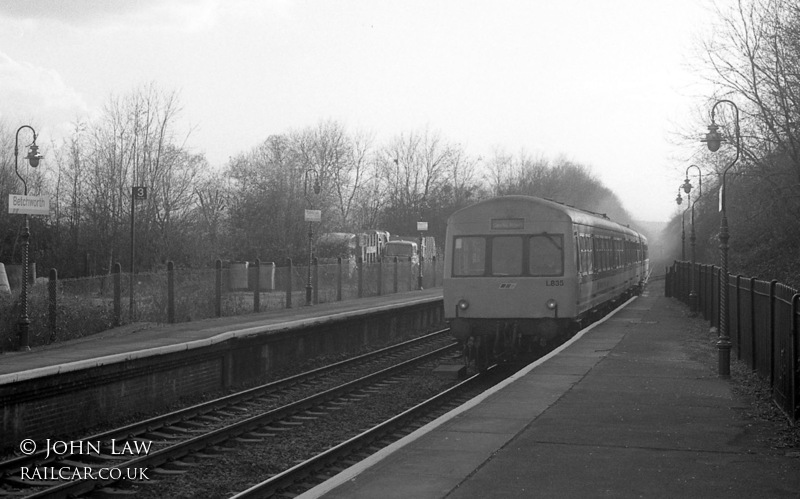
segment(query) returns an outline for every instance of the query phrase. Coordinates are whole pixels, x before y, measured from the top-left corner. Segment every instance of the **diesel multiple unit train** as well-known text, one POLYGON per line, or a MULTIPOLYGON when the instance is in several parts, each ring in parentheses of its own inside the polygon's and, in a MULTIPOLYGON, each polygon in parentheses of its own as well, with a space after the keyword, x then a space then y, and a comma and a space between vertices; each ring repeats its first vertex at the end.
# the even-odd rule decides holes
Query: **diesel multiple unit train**
POLYGON ((623 299, 640 291, 648 276, 647 239, 637 231, 611 221, 607 217, 540 198, 518 195, 499 197, 480 202, 457 211, 448 219, 445 249, 445 267, 443 287, 445 315, 454 336, 463 341, 467 360, 482 368, 496 360, 509 360, 540 352, 554 342, 563 341, 623 299))

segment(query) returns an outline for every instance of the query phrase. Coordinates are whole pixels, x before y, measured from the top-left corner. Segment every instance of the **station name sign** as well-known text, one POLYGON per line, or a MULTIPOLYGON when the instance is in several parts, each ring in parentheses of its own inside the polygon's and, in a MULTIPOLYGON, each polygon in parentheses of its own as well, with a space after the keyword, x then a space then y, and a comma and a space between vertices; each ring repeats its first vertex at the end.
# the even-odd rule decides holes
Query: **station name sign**
POLYGON ((11 194, 9 196, 9 214, 50 215, 50 203, 49 196, 31 196, 11 194))
POLYGON ((312 210, 306 209, 305 212, 305 217, 304 217, 306 222, 321 222, 321 210, 312 210))

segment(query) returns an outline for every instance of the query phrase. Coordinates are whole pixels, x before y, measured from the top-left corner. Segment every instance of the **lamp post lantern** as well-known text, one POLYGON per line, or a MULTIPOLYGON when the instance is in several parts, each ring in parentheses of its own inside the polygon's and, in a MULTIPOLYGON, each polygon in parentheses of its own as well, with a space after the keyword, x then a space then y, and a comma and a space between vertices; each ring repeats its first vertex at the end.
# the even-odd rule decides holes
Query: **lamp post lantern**
POLYGON ((697 165, 690 165, 686 170, 686 178, 682 187, 685 192, 689 195, 693 187, 689 179, 689 169, 696 168, 699 181, 699 193, 691 204, 691 233, 690 237, 691 255, 690 280, 690 289, 689 300, 691 316, 697 315, 698 303, 698 295, 696 287, 697 285, 695 277, 696 251, 696 237, 694 211, 694 205, 702 195, 702 173, 700 169, 697 165))
POLYGON ((730 104, 735 112, 735 124, 734 129, 736 144, 736 153, 734 158, 723 171, 720 189, 720 211, 721 215, 719 239, 720 243, 720 293, 719 316, 719 337, 717 342, 718 354, 718 373, 720 377, 730 377, 730 351, 732 346, 728 328, 727 306, 728 290, 728 262, 729 236, 725 197, 726 175, 728 171, 737 161, 740 155, 741 143, 739 125, 739 109, 732 101, 724 99, 716 101, 711 110, 711 123, 708 128, 709 130, 704 141, 710 151, 715 152, 719 149, 724 139, 718 131, 719 127, 715 124, 715 111, 718 105, 724 103, 730 104))
MULTIPOLYGON (((313 223, 321 221, 319 210, 313 210, 309 208, 305 212, 305 219, 308 223, 308 257, 307 280, 305 289, 306 293, 305 305, 309 307, 312 303, 312 294, 313 290, 312 277, 313 253, 313 223)), ((319 194, 321 189, 317 172, 313 169, 307 169, 305 173, 304 188, 304 193, 307 202, 310 208, 311 204, 308 195, 308 176, 309 172, 314 173, 314 184, 313 188, 315 196, 319 194)))
MULTIPOLYGON (((29 244, 30 236, 29 217, 27 213, 24 216, 24 224, 22 236, 22 247, 23 251, 22 272, 21 295, 20 294, 21 308, 18 324, 18 332, 19 348, 29 350, 29 330, 30 322, 28 314, 27 291, 28 286, 29 258, 29 244)), ((30 125, 24 125, 16 130, 14 151, 15 165, 15 172, 17 176, 23 184, 24 192, 24 196, 28 195, 27 181, 20 175, 18 168, 18 158, 19 152, 18 139, 20 131, 26 128, 32 132, 33 136, 33 140, 29 147, 28 155, 23 159, 27 159, 31 167, 38 167, 40 161, 43 157, 38 151, 38 146, 36 145, 37 133, 30 125)))

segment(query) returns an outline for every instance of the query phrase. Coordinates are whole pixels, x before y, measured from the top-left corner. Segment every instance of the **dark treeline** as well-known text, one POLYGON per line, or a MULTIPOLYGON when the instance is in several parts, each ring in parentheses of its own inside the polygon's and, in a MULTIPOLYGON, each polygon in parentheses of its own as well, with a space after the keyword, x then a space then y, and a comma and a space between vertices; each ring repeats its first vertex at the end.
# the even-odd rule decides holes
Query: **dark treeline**
MULTIPOLYGON (((708 39, 700 44, 701 58, 698 69, 719 91, 703 108, 702 116, 686 134, 701 152, 694 162, 703 172, 703 197, 698 199, 699 177, 695 168, 689 168, 689 178, 693 185, 698 262, 719 263, 719 190, 722 171, 733 163, 736 154, 735 109, 725 102, 717 106, 715 120, 722 128, 726 140, 718 152, 712 154, 696 139, 710 122, 708 112, 717 100, 728 99, 738 107, 741 140, 740 157, 726 175, 726 210, 730 228, 729 273, 769 280, 774 279, 800 289, 800 224, 798 220, 800 213, 800 6, 796 2, 781 0, 741 0, 718 8, 719 22, 708 39)), ((681 219, 680 214, 672 221, 668 231, 670 241, 680 241, 681 219)), ((686 259, 690 259, 689 242, 691 215, 690 210, 685 213, 686 259)), ((688 206, 685 198, 681 210, 688 206)))
MULTIPOLYGON (((31 259, 37 263, 40 276, 50 267, 58 268, 61 278, 107 273, 115 261, 129 269, 132 186, 146 186, 148 199, 135 202, 135 263, 138 271, 158 270, 170 259, 182 267, 210 267, 215 259, 276 261, 282 264, 288 256, 301 263, 306 258, 307 230, 303 209, 321 209, 323 222, 314 226, 315 233, 381 229, 397 235, 416 236, 416 221, 428 221, 429 234, 442 241, 447 217, 456 210, 486 197, 507 194, 533 194, 601 213, 627 224, 630 218, 615 195, 601 184, 586 167, 564 159, 535 158, 523 152, 511 156, 500 150, 482 161, 467 154, 463 147, 428 129, 401 134, 384 144, 375 144, 369 134, 349 131, 337 121, 323 121, 313 126, 268 137, 248 151, 237 154, 218 172, 211 169, 205 157, 185 148, 187 133, 175 128, 181 107, 176 94, 150 84, 122 96, 111 96, 97 120, 76 124, 72 135, 62 144, 43 147, 46 157, 38 169, 23 167, 33 194, 49 194, 54 208, 50 218, 32 217, 31 259)), ((13 170, 13 126, 0 124, 0 197, 22 191, 13 170)), ((0 262, 20 263, 22 216, 0 213, 0 262)))

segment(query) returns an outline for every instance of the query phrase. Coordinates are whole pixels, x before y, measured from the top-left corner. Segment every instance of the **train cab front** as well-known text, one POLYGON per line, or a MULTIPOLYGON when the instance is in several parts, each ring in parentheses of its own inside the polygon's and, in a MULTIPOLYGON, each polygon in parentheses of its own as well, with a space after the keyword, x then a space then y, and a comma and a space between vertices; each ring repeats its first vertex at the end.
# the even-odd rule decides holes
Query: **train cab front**
POLYGON ((480 278, 468 279, 459 278, 445 281, 445 317, 451 328, 451 334, 465 345, 465 350, 476 356, 498 359, 513 359, 525 357, 548 348, 564 339, 568 333, 575 330, 574 311, 568 290, 563 279, 480 278))

